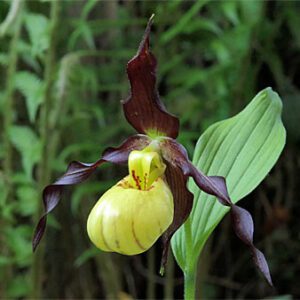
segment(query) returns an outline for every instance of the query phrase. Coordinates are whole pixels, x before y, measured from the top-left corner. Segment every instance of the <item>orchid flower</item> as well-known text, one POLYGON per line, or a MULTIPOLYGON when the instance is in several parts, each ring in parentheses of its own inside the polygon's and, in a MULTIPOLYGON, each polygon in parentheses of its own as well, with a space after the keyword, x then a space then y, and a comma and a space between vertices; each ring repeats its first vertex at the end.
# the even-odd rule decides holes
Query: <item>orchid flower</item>
POLYGON ((70 163, 65 174, 44 189, 43 194, 43 200, 45 212, 37 224, 33 239, 33 249, 35 250, 45 231, 47 216, 56 206, 60 199, 64 186, 81 183, 91 176, 99 166, 106 162, 117 164, 123 164, 128 163, 128 175, 105 193, 96 204, 88 217, 87 228, 88 234, 92 242, 103 251, 111 251, 129 255, 141 253, 149 249, 161 235, 163 246, 161 274, 166 264, 170 240, 174 233, 187 220, 193 205, 193 195, 187 188, 187 181, 190 176, 201 190, 216 197, 221 204, 230 208, 234 230, 237 236, 249 247, 255 263, 271 286, 272 284, 269 269, 264 255, 253 244, 253 223, 251 215, 244 209, 233 204, 227 190, 225 178, 218 176, 206 176, 191 163, 184 147, 176 141, 179 130, 179 120, 167 111, 160 99, 156 86, 156 60, 149 48, 149 38, 152 21, 151 17, 148 24, 136 55, 128 62, 127 72, 131 87, 131 95, 122 104, 126 119, 136 130, 138 134, 131 136, 116 148, 107 148, 95 163, 85 163, 74 161, 70 163))

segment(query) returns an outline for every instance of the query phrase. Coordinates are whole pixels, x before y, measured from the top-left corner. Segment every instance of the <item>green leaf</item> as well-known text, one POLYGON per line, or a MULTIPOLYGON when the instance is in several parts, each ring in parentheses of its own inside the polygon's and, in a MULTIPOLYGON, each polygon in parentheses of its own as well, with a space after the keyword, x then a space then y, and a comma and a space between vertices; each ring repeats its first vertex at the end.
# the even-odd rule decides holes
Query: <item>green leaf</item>
POLYGON ((0 65, 5 66, 6 66, 8 62, 8 58, 7 54, 1 52, 0 55, 0 65))
POLYGON ((87 19, 90 12, 93 10, 94 6, 98 4, 98 0, 88 0, 84 6, 82 12, 81 18, 83 19, 87 19))
POLYGON ((4 256, 1 255, 0 258, 0 267, 1 267, 11 264, 12 260, 10 257, 4 256))
POLYGON ((195 3, 193 5, 181 18, 178 22, 175 23, 171 28, 166 31, 161 36, 161 42, 162 44, 166 44, 179 34, 182 33, 189 24, 193 23, 192 19, 196 16, 199 11, 208 1, 209 0, 205 0, 201 1, 198 1, 195 3))
POLYGON ((17 209, 21 216, 31 216, 35 214, 33 213, 36 213, 38 206, 39 196, 37 190, 37 189, 30 185, 21 185, 21 186, 17 188, 17 192, 18 202, 17 209))
POLYGON ((9 282, 8 290, 7 288, 7 294, 9 297, 10 298, 14 299, 21 298, 25 298, 25 296, 29 294, 30 290, 30 285, 28 281, 28 277, 25 275, 20 274, 16 276, 9 282))
POLYGON ((24 225, 18 224, 18 226, 6 228, 4 229, 6 239, 8 246, 11 251, 11 257, 14 261, 20 267, 26 267, 32 264, 32 248, 31 244, 32 230, 32 226, 28 225, 24 225))
POLYGON ((9 131, 10 139, 12 143, 20 153, 22 158, 22 164, 26 174, 28 178, 32 178, 32 170, 35 164, 40 161, 41 155, 41 143, 36 135, 29 127, 23 126, 12 126, 9 131))
POLYGON ((15 84, 16 86, 25 97, 26 101, 27 110, 29 115, 29 118, 32 123, 35 121, 36 114, 39 106, 42 103, 43 99, 44 85, 42 82, 37 76, 32 73, 24 71, 25 72, 18 72, 16 75, 15 80, 15 84))
POLYGON ((77 268, 84 264, 85 262, 99 254, 99 249, 95 247, 92 247, 86 250, 77 257, 74 263, 74 264, 77 268))
MULTIPOLYGON (((235 203, 251 192, 264 179, 276 162, 284 146, 286 134, 281 119, 282 104, 279 95, 268 88, 259 93, 245 109, 237 115, 229 119, 217 123, 208 128, 200 138, 196 146, 193 159, 193 164, 207 175, 225 176, 231 200, 235 203)), ((206 241, 214 229, 228 211, 227 207, 222 206, 215 198, 199 190, 193 181, 189 181, 189 189, 194 193, 194 205, 191 215, 185 224, 177 231, 172 240, 172 248, 179 265, 183 270, 194 266, 206 241)))
POLYGON ((237 26, 240 22, 238 12, 238 2, 232 1, 223 1, 225 2, 221 2, 221 9, 225 15, 227 19, 229 19, 232 23, 233 24, 237 26))
POLYGON ((43 15, 39 14, 27 13, 25 17, 25 26, 28 32, 31 44, 32 45, 31 52, 33 56, 39 56, 48 48, 49 44, 49 19, 43 15))

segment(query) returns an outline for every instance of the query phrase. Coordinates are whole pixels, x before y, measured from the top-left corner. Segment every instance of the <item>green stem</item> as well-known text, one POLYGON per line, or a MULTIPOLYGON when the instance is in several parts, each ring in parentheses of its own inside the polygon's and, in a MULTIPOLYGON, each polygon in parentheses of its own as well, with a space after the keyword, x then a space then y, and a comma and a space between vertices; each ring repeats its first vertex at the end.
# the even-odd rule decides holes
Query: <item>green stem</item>
MULTIPOLYGON (((45 83, 45 91, 43 104, 41 108, 40 127, 40 134, 42 146, 42 157, 38 175, 38 187, 41 195, 43 189, 50 179, 51 173, 51 169, 49 164, 51 153, 49 153, 49 148, 47 147, 49 135, 49 117, 52 104, 52 91, 54 79, 55 67, 55 63, 56 41, 59 17, 60 5, 60 1, 52 1, 51 6, 50 19, 51 17, 50 30, 50 43, 46 58, 45 67, 45 73, 44 77, 45 83)), ((34 256, 32 271, 32 284, 31 297, 35 299, 42 298, 43 267, 44 249, 43 242, 34 256)), ((40 216, 42 209, 41 201, 37 211, 35 221, 37 221, 40 216)))
POLYGON ((184 299, 187 300, 191 300, 195 299, 196 287, 196 272, 195 267, 184 272, 184 299))
MULTIPOLYGON (((13 154, 12 147, 9 135, 9 131, 13 124, 14 106, 14 92, 15 88, 14 83, 17 70, 18 55, 17 46, 21 30, 22 20, 22 2, 18 1, 13 1, 11 8, 13 11, 14 15, 13 19, 15 23, 12 38, 10 42, 9 49, 8 69, 6 75, 6 80, 4 104, 3 123, 3 147, 5 155, 3 161, 3 171, 5 183, 5 196, 3 205, 11 199, 13 194, 12 178, 13 170, 13 154)), ((12 275, 12 266, 10 265, 5 266, 3 271, 4 277, 1 281, 0 288, 3 292, 3 296, 5 299, 5 293, 11 277, 12 275)), ((5 241, 5 236, 0 237, 1 245, 3 241, 0 254, 6 257, 10 257, 10 250, 5 241)), ((4 228, 9 225, 10 222, 1 217, 0 227, 4 228)), ((4 30, 2 30, 2 34, 5 34, 4 30)), ((9 14, 11 16, 11 10, 9 14)))
POLYGON ((185 222, 184 227, 185 236, 186 244, 186 261, 189 262, 186 267, 184 271, 184 299, 186 300, 190 300, 195 299, 196 287, 196 279, 197 275, 196 270, 196 264, 192 256, 193 247, 191 231, 191 224, 189 219, 185 222))

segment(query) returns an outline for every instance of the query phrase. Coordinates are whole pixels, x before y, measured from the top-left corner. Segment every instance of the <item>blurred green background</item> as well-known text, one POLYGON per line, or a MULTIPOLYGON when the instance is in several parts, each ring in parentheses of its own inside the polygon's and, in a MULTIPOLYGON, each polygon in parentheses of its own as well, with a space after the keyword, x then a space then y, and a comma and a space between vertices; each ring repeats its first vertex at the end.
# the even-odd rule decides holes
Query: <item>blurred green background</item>
POLYGON ((49 219, 49 226, 43 242, 36 253, 32 255, 31 242, 34 227, 42 210, 41 190, 62 173, 71 160, 96 161, 107 146, 115 146, 135 132, 126 122, 119 102, 130 93, 125 70, 127 61, 135 54, 148 18, 155 12, 155 18, 151 38, 151 46, 158 60, 158 85, 160 93, 169 111, 181 118, 181 133, 179 139, 186 147, 191 157, 196 142, 202 132, 213 122, 229 117, 241 110, 260 89, 270 86, 283 98, 284 111, 283 115, 288 137, 287 145, 278 163, 263 183, 240 204, 252 212, 255 223, 255 242, 268 259, 276 290, 270 289, 254 268, 248 250, 233 236, 229 218, 225 218, 209 241, 199 264, 198 295, 206 299, 223 298, 233 299, 277 297, 281 299, 300 298, 300 236, 299 205, 300 137, 300 2, 284 1, 4 1, 0 2, 0 235, 0 298, 44 298, 179 299, 183 297, 183 275, 170 255, 166 277, 158 276, 161 251, 160 242, 145 254, 133 257, 102 253, 92 246, 86 234, 86 221, 88 213, 101 194, 127 173, 126 167, 105 165, 88 181, 78 186, 66 189, 60 204, 49 219))

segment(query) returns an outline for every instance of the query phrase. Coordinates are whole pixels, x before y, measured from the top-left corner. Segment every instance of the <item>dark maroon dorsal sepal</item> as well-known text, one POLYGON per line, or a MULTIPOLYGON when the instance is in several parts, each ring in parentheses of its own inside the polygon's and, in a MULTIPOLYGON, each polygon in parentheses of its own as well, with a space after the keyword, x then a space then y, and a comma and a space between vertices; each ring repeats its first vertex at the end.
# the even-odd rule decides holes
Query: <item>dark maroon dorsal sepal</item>
POLYGON ((138 132, 149 135, 160 135, 175 138, 178 136, 179 126, 179 119, 167 112, 159 97, 159 94, 156 87, 156 67, 157 63, 154 55, 150 52, 149 45, 149 37, 152 23, 152 19, 150 18, 141 43, 137 53, 128 63, 127 68, 127 72, 131 87, 131 94, 123 103, 123 108, 126 119, 138 132))

